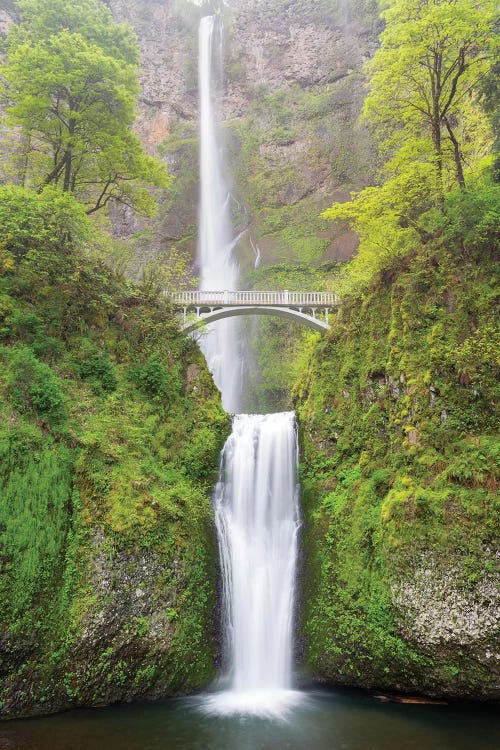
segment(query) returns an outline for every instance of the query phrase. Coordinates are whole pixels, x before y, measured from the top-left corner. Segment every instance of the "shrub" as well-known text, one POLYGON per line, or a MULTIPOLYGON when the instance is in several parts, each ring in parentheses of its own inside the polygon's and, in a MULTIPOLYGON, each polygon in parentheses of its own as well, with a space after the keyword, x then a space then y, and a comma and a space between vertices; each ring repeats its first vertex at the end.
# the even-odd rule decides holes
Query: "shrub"
POLYGON ((175 394, 179 392, 181 384, 179 376, 176 370, 172 368, 167 369, 162 363, 157 355, 150 357, 145 364, 137 366, 130 370, 128 377, 144 394, 155 400, 165 400, 169 402, 175 394))
POLYGON ((64 415, 64 397, 58 379, 49 366, 39 361, 29 347, 17 346, 11 351, 7 375, 7 390, 14 408, 22 412, 33 411, 51 421, 59 421, 64 415))
POLYGON ((34 248, 44 247, 46 253, 57 253, 60 259, 63 252, 71 244, 84 244, 90 235, 92 225, 85 213, 84 207, 76 201, 74 197, 53 187, 47 187, 38 193, 16 186, 0 186, 0 227, 2 231, 2 238, 0 249, 9 254, 18 261, 34 248))
POLYGON ((102 390, 106 393, 110 393, 116 390, 117 384, 117 380, 115 375, 113 366, 107 354, 96 353, 88 357, 80 366, 80 375, 82 379, 90 381, 93 386, 95 392, 102 390))

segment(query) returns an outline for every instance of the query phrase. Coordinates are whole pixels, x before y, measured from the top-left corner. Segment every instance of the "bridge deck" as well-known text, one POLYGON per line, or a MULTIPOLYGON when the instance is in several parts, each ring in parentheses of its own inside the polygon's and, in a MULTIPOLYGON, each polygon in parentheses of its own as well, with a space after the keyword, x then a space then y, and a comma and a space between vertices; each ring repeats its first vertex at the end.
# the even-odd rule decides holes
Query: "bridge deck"
POLYGON ((228 306, 232 307, 240 305, 255 306, 259 305, 285 307, 331 308, 338 306, 338 296, 333 292, 308 292, 282 291, 203 291, 166 292, 167 296, 176 304, 186 307, 199 307, 206 306, 211 307, 215 306, 219 307, 228 306))

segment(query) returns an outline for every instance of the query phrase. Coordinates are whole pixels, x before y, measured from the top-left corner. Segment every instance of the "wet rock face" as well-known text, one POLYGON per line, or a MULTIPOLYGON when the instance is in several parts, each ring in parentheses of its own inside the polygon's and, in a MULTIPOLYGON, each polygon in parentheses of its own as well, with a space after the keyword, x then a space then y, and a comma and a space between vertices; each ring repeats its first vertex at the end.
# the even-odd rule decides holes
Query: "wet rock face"
MULTIPOLYGON (((345 41, 331 30, 311 25, 303 27, 292 24, 278 32, 258 29, 258 20, 252 22, 246 33, 236 41, 234 55, 238 49, 240 58, 244 66, 247 85, 259 86, 264 82, 273 87, 280 87, 292 83, 298 83, 304 85, 312 85, 331 82, 345 75, 348 69, 345 63, 345 41), (335 53, 340 47, 340 54, 337 59, 335 53)), ((230 92, 228 99, 231 105, 234 94, 230 92)))
POLYGON ((392 602, 398 615, 398 627, 405 640, 413 644, 425 653, 431 654, 439 652, 451 660, 458 651, 464 658, 485 666, 492 676, 488 684, 478 684, 478 694, 485 698, 497 698, 500 691, 500 656, 497 636, 500 624, 500 600, 497 574, 487 570, 497 571, 500 560, 500 554, 487 549, 484 552, 484 569, 481 579, 468 586, 464 584, 464 564, 460 557, 441 560, 432 553, 423 554, 411 572, 411 576, 402 577, 391 585, 392 602))
POLYGON ((495 604, 497 597, 495 580, 491 577, 486 577, 470 592, 465 592, 463 588, 453 585, 460 573, 457 569, 442 570, 434 561, 428 560, 415 570, 413 580, 402 581, 392 587, 393 600, 402 615, 403 627, 409 636, 419 643, 432 646, 441 643, 465 645, 494 636, 500 623, 500 610, 495 604))
POLYGON ((12 23, 16 23, 19 17, 19 12, 15 2, 15 0, 4 0, 1 5, 0 10, 0 36, 5 36, 9 29, 12 23))
MULTIPOLYGON (((150 229, 155 239, 142 244, 138 251, 138 266, 144 264, 179 241, 195 234, 197 219, 197 148, 191 149, 186 160, 182 145, 166 153, 160 147, 170 139, 176 139, 176 132, 185 125, 191 126, 190 135, 196 137, 198 101, 197 90, 197 28, 199 9, 188 1, 180 3, 169 0, 109 0, 109 5, 116 20, 129 23, 137 34, 141 52, 141 59, 139 112, 136 127, 148 152, 155 157, 164 159, 169 170, 178 180, 174 188, 174 195, 159 195, 160 210, 158 219, 144 220, 123 208, 114 208, 112 214, 116 235, 126 237, 150 229), (196 183, 193 190, 192 180, 196 183), (186 179, 188 173, 192 179, 186 179)), ((194 255, 196 243, 188 240, 187 248, 194 255)))
MULTIPOLYGON (((7 0, 0 8, 0 41, 4 38, 13 24, 17 22, 18 18, 18 14, 17 9, 13 0, 7 0)), ((15 148, 16 140, 6 123, 1 120, 4 114, 4 108, 3 103, 0 103, 0 141, 5 160, 5 154, 9 153, 15 148)), ((0 180, 5 181, 3 171, 2 158, 0 158, 0 180)), ((3 53, 0 48, 0 64, 3 59, 3 53)), ((7 180, 13 179, 10 176, 7 180)))
MULTIPOLYGON (((143 551, 137 554, 116 550, 106 545, 106 539, 102 531, 96 530, 93 542, 94 552, 90 561, 91 577, 95 598, 95 606, 90 608, 82 625, 80 648, 83 653, 104 638, 108 644, 118 637, 123 629, 124 622, 142 618, 149 618, 148 626, 143 626, 143 638, 154 628, 156 634, 160 636, 155 646, 163 642, 167 645, 173 630, 165 614, 175 604, 175 592, 161 582, 166 574, 166 561, 154 551, 143 551)), ((179 568, 179 559, 174 566, 179 568)))
MULTIPOLYGON (((80 706, 101 706, 138 699, 157 698, 189 692, 208 682, 213 674, 213 653, 208 645, 206 658, 194 665, 199 656, 189 652, 189 643, 179 660, 177 650, 183 615, 180 611, 179 600, 189 588, 190 580, 184 556, 179 552, 172 558, 153 549, 121 549, 98 527, 87 540, 82 560, 85 573, 81 581, 81 587, 71 604, 76 616, 62 646, 47 655, 42 652, 46 646, 35 631, 31 636, 5 633, 0 634, 0 655, 7 671, 2 676, 2 696, 1 717, 38 716, 80 706)), ((213 581, 201 582, 201 589, 212 590, 213 581)), ((213 634, 207 630, 204 641, 211 644, 213 634)))
POLYGON ((0 9, 0 36, 3 37, 6 35, 12 22, 12 18, 4 9, 0 9))
MULTIPOLYGON (((353 17, 348 11, 348 3, 337 3, 331 0, 308 0, 299 3, 280 0, 232 0, 227 6, 225 49, 228 83, 226 102, 226 117, 244 115, 254 86, 267 86, 275 88, 296 84, 307 86, 333 83, 360 67, 372 55, 375 48, 378 25, 372 16, 363 15, 370 2, 360 3, 362 17, 353 17), (234 83, 234 63, 238 66, 238 84, 234 83)), ((107 0, 116 20, 129 23, 137 33, 141 49, 141 115, 139 126, 145 137, 161 143, 170 124, 197 119, 197 26, 201 12, 188 0, 179 3, 174 0, 107 0)))
MULTIPOLYGON (((107 704, 111 702, 132 700, 145 693, 150 697, 161 696, 167 692, 169 658, 173 648, 176 613, 175 606, 179 588, 188 584, 184 579, 180 555, 171 562, 154 550, 118 550, 101 531, 95 529, 88 564, 88 581, 93 595, 87 598, 88 606, 79 624, 80 634, 64 679, 66 689, 73 684, 74 698, 79 705, 107 704), (163 679, 158 665, 164 665, 163 679)), ((58 698, 65 704, 67 697, 63 692, 58 698)))
MULTIPOLYGON (((334 83, 360 67, 363 61, 371 55, 374 39, 374 28, 361 19, 357 21, 349 17, 346 13, 335 11, 336 3, 313 0, 303 3, 283 3, 278 0, 268 3, 257 0, 249 3, 233 2, 234 18, 232 31, 232 56, 239 59, 246 88, 265 85, 276 88, 293 85, 310 86, 334 83)), ((228 98, 230 105, 235 93, 230 93, 228 98)))
POLYGON ((141 50, 141 82, 140 113, 138 128, 147 147, 152 153, 168 137, 171 127, 179 120, 191 120, 196 118, 197 98, 195 86, 196 54, 189 13, 189 3, 185 3, 187 16, 178 12, 179 4, 168 0, 164 2, 157 0, 136 0, 132 2, 121 0, 110 0, 109 4, 116 20, 129 23, 137 33, 141 50))

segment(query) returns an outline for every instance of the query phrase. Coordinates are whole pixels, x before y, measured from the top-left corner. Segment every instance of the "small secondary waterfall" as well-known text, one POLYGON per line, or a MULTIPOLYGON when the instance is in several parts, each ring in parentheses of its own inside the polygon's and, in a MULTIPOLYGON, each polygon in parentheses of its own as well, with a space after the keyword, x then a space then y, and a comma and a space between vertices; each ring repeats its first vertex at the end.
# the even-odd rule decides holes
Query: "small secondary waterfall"
MULTIPOLYGON (((201 18, 199 30, 200 147, 200 198, 199 221, 198 258, 200 270, 200 289, 205 290, 233 290, 237 288, 238 268, 233 258, 234 243, 232 237, 230 210, 230 195, 225 176, 223 152, 217 128, 217 92, 221 78, 222 42, 222 24, 214 15, 201 18)), ((224 406, 227 411, 233 413, 239 409, 241 390, 241 361, 239 350, 238 321, 234 317, 221 321, 203 337, 200 344, 216 383, 221 391, 224 406)))
MULTIPOLYGON (((211 694, 204 701, 204 709, 218 713, 250 713, 275 715, 297 701, 300 694, 292 690, 292 630, 299 519, 297 479, 297 440, 295 416, 292 412, 264 415, 238 415, 234 417, 233 431, 223 450, 220 475, 214 498, 223 581, 224 627, 228 667, 225 679, 227 690, 211 694)), ((233 290, 238 284, 238 268, 232 257, 233 245, 223 154, 217 130, 217 94, 221 68, 222 23, 214 15, 201 19, 199 31, 200 142, 200 177, 201 181, 198 253, 202 290, 233 290)), ((219 389, 227 412, 237 412, 241 401, 242 358, 239 353, 237 319, 226 319, 218 322, 201 341, 201 346, 219 389)))

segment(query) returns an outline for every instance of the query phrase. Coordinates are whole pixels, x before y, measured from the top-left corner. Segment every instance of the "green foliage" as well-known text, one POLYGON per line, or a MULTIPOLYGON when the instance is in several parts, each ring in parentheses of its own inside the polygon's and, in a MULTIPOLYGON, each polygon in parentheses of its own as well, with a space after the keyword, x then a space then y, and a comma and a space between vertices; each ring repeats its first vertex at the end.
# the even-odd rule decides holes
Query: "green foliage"
POLYGON ((6 382, 7 392, 14 407, 22 412, 32 411, 52 422, 59 422, 64 414, 64 396, 59 382, 49 367, 37 359, 30 348, 22 346, 17 346, 11 351, 8 357, 8 364, 6 382))
MULTIPOLYGON (((430 0, 420 3, 409 0, 391 0, 382 15, 387 25, 380 36, 381 46, 367 66, 370 77, 370 92, 364 103, 363 117, 372 125, 386 162, 383 169, 383 184, 352 194, 352 201, 346 204, 336 203, 322 215, 326 218, 348 223, 360 236, 359 251, 344 275, 344 291, 350 293, 363 290, 382 273, 396 272, 401 259, 439 231, 448 236, 453 223, 470 222, 474 237, 480 241, 487 232, 494 241, 499 199, 493 187, 477 184, 484 181, 482 174, 490 165, 491 134, 486 117, 477 103, 486 85, 493 60, 492 47, 493 28, 496 15, 493 1, 487 0, 478 4, 467 0, 430 0), (472 193, 460 196, 452 191, 458 184, 464 193, 466 178, 472 193), (483 228, 477 226, 476 217, 479 210, 482 214, 483 228), (490 212, 482 210, 487 203, 491 206, 490 212)), ((490 87, 489 102, 493 106, 494 97, 490 87)), ((457 227, 464 240, 467 234, 457 227)))
POLYGON ((114 22, 109 8, 97 0, 76 0, 69 10, 63 0, 27 0, 19 3, 22 15, 21 23, 10 32, 6 40, 7 60, 2 68, 3 94, 7 104, 7 122, 21 130, 24 144, 16 166, 23 184, 40 188, 46 185, 60 186, 64 192, 73 192, 87 208, 87 213, 93 213, 114 201, 130 206, 145 214, 154 213, 155 203, 146 186, 168 187, 169 180, 164 166, 145 154, 139 139, 132 131, 138 92, 137 76, 138 54, 137 44, 129 28, 114 22))
POLYGON ((288 263, 284 262, 268 266, 263 266, 245 273, 245 282, 250 288, 261 289, 287 289, 291 291, 302 291, 308 289, 313 289, 319 291, 326 289, 331 282, 330 271, 330 266, 314 266, 303 263, 288 263))
POLYGON ((117 379, 108 353, 96 353, 91 355, 80 365, 80 375, 85 380, 89 380, 93 385, 97 392, 101 389, 107 393, 113 392, 117 386, 117 379))
POLYGON ((405 150, 414 139, 430 138, 424 158, 436 168, 439 182, 448 165, 455 169, 454 178, 463 186, 463 160, 471 162, 488 149, 488 130, 478 122, 474 98, 491 65, 489 54, 496 11, 494 2, 487 0, 478 3, 468 0, 391 0, 382 16, 387 25, 380 36, 381 46, 368 65, 371 91, 364 104, 364 116, 377 126, 380 140, 389 153, 404 144, 405 150))
POLYGON ((344 270, 340 279, 339 289, 347 294, 359 293, 382 275, 397 271, 399 265, 424 242, 437 235, 458 254, 468 257, 480 247, 489 246, 493 248, 498 241, 498 222, 500 214, 500 199, 497 186, 482 177, 477 188, 466 192, 458 190, 450 192, 441 208, 432 207, 432 195, 428 191, 429 182, 418 178, 420 173, 429 174, 429 167, 422 164, 419 169, 388 180, 380 187, 368 188, 357 194, 352 202, 334 205, 323 214, 326 218, 348 221, 360 236, 360 242, 357 254, 344 270))
POLYGON ((322 678, 351 685, 376 686, 415 685, 434 694, 458 689, 475 695, 491 682, 491 674, 477 662, 475 645, 462 644, 459 650, 452 641, 429 647, 412 633, 394 599, 394 586, 409 584, 423 560, 432 560, 439 578, 449 574, 452 585, 467 595, 489 572, 488 550, 495 548, 498 525, 498 419, 500 342, 494 317, 498 199, 496 187, 483 183, 475 192, 451 192, 443 209, 415 217, 428 238, 361 287, 364 293, 345 297, 331 333, 310 350, 294 389, 304 453, 301 467, 306 552, 312 568, 306 574, 303 624, 309 662, 322 678), (460 673, 459 688, 450 675, 460 673))
POLYGON ((417 223, 419 212, 423 207, 431 208, 433 192, 429 193, 429 180, 433 178, 433 168, 422 163, 417 165, 410 162, 407 166, 407 171, 387 181, 380 187, 367 188, 354 196, 352 202, 335 204, 322 215, 326 218, 343 221, 347 221, 359 236, 360 242, 356 256, 351 262, 345 275, 345 291, 348 292, 366 284, 378 273, 394 264, 395 260, 417 247, 421 239, 417 223))
POLYGON ((116 310, 118 295, 129 296, 126 286, 117 282, 117 277, 104 262, 99 252, 106 243, 75 198, 54 187, 46 187, 39 195, 24 188, 6 186, 0 188, 0 226, 3 235, 0 241, 0 283, 17 301, 15 307, 3 313, 3 338, 26 337, 38 353, 43 354, 56 351, 59 345, 53 335, 67 335, 70 331, 86 329, 90 325, 102 324, 116 310), (50 320, 50 326, 43 326, 36 320, 44 317, 50 320), (89 253, 90 242, 96 250, 89 253), (32 309, 35 299, 37 310, 32 309), (52 293, 55 285, 58 294, 52 293))
POLYGON ((229 424, 201 355, 193 343, 179 332, 174 312, 153 283, 133 284, 107 266, 100 255, 107 243, 72 196, 52 186, 37 194, 21 188, 0 187, 0 221, 2 232, 0 286, 0 618, 3 714, 12 715, 36 706, 55 711, 58 707, 185 691, 199 687, 213 674, 210 614, 213 610, 215 555, 209 523, 209 493, 229 424), (137 614, 133 598, 118 596, 115 587, 128 586, 129 575, 142 576, 145 568, 151 578, 146 615, 137 614), (114 633, 100 631, 109 642, 104 650, 87 647, 85 636, 112 606, 114 633), (159 652, 138 617, 165 617, 168 641, 159 652), (99 577, 104 571, 114 578, 113 586, 103 594, 99 577), (19 670, 24 670, 31 687, 20 699, 19 670))
POLYGON ((11 428, 3 428, 0 434, 0 456, 17 462, 17 468, 3 476, 4 483, 0 483, 0 563, 2 571, 0 587, 1 614, 0 619, 3 626, 19 632, 34 625, 39 617, 43 617, 40 606, 42 597, 53 597, 53 590, 58 584, 59 566, 70 519, 68 508, 71 496, 71 453, 63 448, 39 447, 36 453, 21 460, 13 454, 15 433, 11 428))
POLYGON ((484 108, 490 118, 493 132, 495 135, 494 150, 495 158, 493 166, 493 174, 496 181, 500 182, 500 58, 500 45, 496 44, 495 58, 490 70, 483 83, 482 97, 481 97, 484 108))
POLYGON ((467 192, 456 190, 447 195, 444 211, 431 211, 419 217, 419 224, 428 236, 438 234, 442 237, 442 241, 448 246, 457 248, 465 257, 469 257, 483 247, 495 248, 500 238, 500 191, 498 185, 490 182, 487 178, 478 180, 471 190, 467 192))
MULTIPOLYGON (((353 124, 360 111, 362 100, 362 80, 358 71, 331 83, 318 85, 294 84, 278 89, 256 88, 246 116, 232 120, 228 125, 228 148, 236 186, 245 185, 244 193, 235 193, 242 209, 234 215, 237 223, 245 227, 251 215, 253 239, 260 245, 262 264, 294 261, 298 263, 319 263, 332 245, 332 233, 327 222, 318 215, 326 206, 324 193, 317 186, 327 184, 335 188, 366 184, 373 172, 373 150, 366 127, 353 132, 353 124)), ((243 265, 250 264, 255 259, 249 247, 243 265)), ((361 12, 361 19, 365 18, 368 2, 361 12)))
POLYGON ((180 388, 180 380, 176 368, 172 366, 168 368, 162 363, 158 356, 153 355, 144 365, 138 365, 130 370, 128 377, 144 394, 155 400, 169 402, 175 394, 179 392, 180 388))
POLYGON ((12 263, 26 257, 33 250, 49 252, 59 250, 62 258, 64 252, 75 247, 82 247, 92 237, 92 225, 85 215, 84 209, 71 194, 66 194, 54 187, 45 187, 39 194, 20 187, 10 185, 0 187, 0 225, 2 232, 0 243, 0 274, 13 269, 12 263))
POLYGON ((153 260, 142 266, 142 286, 157 294, 164 293, 165 290, 172 290, 181 291, 185 289, 192 289, 196 284, 196 280, 193 276, 192 271, 192 256, 180 247, 174 245, 166 251, 159 253, 153 260))

